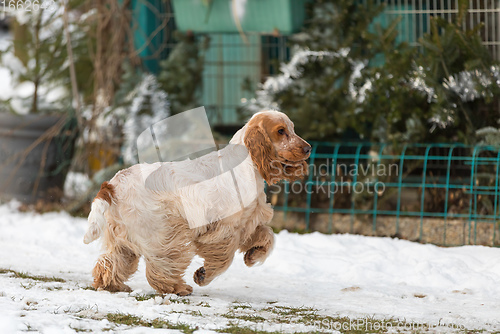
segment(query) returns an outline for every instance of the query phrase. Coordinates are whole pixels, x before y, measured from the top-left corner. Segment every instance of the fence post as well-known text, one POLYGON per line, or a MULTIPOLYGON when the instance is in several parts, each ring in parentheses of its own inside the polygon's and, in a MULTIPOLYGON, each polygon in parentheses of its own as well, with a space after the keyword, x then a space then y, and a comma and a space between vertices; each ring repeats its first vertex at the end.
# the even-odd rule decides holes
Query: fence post
POLYGON ((447 170, 446 181, 446 192, 445 196, 444 215, 444 224, 443 245, 446 246, 446 238, 447 220, 448 216, 447 214, 448 208, 449 188, 450 177, 451 167, 451 163, 453 152, 453 151, 457 145, 453 145, 450 149, 449 151, 448 158, 447 170))
MULTIPOLYGON (((374 194, 373 218, 372 231, 376 232, 377 209, 378 197, 378 192, 376 188, 378 181, 378 174, 376 171, 375 175, 377 175, 375 179, 374 194)), ((378 154, 376 166, 375 170, 378 171, 378 167, 379 167, 384 148, 385 148, 386 144, 382 143, 378 154)))
POLYGON ((435 145, 433 145, 432 144, 427 146, 426 151, 424 158, 424 165, 422 175, 422 190, 421 199, 420 220, 420 224, 419 241, 422 241, 423 229, 423 216, 425 200, 426 177, 427 167, 428 157, 430 149, 435 145))
POLYGON ((306 227, 306 231, 309 231, 310 220, 311 208, 311 200, 312 180, 313 176, 311 170, 311 168, 314 172, 314 165, 316 154, 317 145, 318 144, 314 143, 311 151, 309 169, 310 169, 307 184, 307 200, 306 215, 305 219, 306 227))
POLYGON ((399 177, 398 178, 398 195, 397 199, 396 220, 396 236, 399 232, 399 220, 400 216, 401 198, 402 178, 403 172, 404 162, 406 151, 408 147, 408 144, 405 144, 401 154, 400 157, 399 177))
MULTIPOLYGON (((476 190, 474 186, 475 180, 475 175, 476 161, 475 156, 476 158, 476 153, 479 149, 480 147, 479 146, 475 146, 473 152, 471 159, 472 159, 471 164, 471 169, 470 190, 469 210, 468 227, 468 244, 471 244, 471 232, 472 210, 472 200, 474 197, 474 202, 475 204, 477 200, 476 197, 476 190)), ((476 213, 475 211, 474 216, 474 220, 476 226, 477 223, 475 217, 476 213)))
POLYGON ((497 155, 496 168, 495 190, 494 210, 493 225, 493 235, 492 246, 495 246, 496 229, 497 221, 497 215, 498 195, 499 181, 500 161, 500 150, 499 150, 497 155))
MULTIPOLYGON (((340 144, 336 144, 335 146, 333 155, 332 160, 332 168, 331 183, 334 187, 335 184, 336 172, 336 167, 338 155, 339 147, 340 149, 340 144)), ((336 190, 332 193, 330 192, 329 196, 332 196, 328 199, 330 200, 329 207, 329 233, 332 233, 333 227, 333 218, 334 208, 333 210, 335 196, 336 194, 336 190)), ((339 188, 335 188, 333 189, 337 189, 339 188)))
MULTIPOLYGON (((353 228, 355 213, 354 214, 355 208, 355 204, 354 197, 352 191, 354 191, 357 180, 357 173, 355 173, 352 182, 351 191, 351 217, 350 228, 350 232, 353 233, 353 228)), ((358 144, 357 146, 355 158, 355 166, 358 166, 358 171, 359 169, 359 158, 360 152, 363 146, 363 144, 358 144)))

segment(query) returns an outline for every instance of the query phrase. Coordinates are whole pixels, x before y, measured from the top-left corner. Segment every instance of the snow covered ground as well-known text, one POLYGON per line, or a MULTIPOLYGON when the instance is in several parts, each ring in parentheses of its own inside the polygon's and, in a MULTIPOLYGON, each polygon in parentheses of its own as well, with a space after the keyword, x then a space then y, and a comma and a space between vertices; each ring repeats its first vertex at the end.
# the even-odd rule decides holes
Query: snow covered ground
POLYGON ((89 289, 92 281, 91 270, 100 250, 98 244, 84 245, 82 240, 86 227, 86 220, 72 217, 65 213, 36 214, 19 212, 15 203, 0 205, 0 333, 15 333, 29 330, 44 333, 98 332, 103 331, 141 333, 157 330, 146 326, 152 325, 179 329, 164 329, 159 331, 185 332, 206 333, 244 328, 274 332, 333 332, 382 326, 395 333, 397 327, 402 332, 431 329, 431 332, 457 332, 461 329, 482 329, 486 331, 500 331, 500 249, 477 246, 443 248, 400 240, 349 235, 294 234, 283 231, 277 235, 276 249, 265 264, 255 268, 246 268, 239 253, 228 271, 208 286, 201 288, 193 283, 192 276, 203 260, 196 258, 187 273, 187 280, 194 288, 193 295, 185 297, 155 295, 145 279, 143 262, 129 284, 134 291, 130 293, 111 293, 89 289))

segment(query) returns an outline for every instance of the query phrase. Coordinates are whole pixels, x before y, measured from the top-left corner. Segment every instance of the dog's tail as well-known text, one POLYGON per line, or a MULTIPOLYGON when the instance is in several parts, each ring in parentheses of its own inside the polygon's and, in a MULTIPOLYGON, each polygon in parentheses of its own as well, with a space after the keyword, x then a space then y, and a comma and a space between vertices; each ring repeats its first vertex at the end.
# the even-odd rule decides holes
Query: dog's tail
POLYGON ((114 191, 114 186, 108 182, 104 182, 101 186, 101 188, 94 200, 91 206, 91 211, 88 218, 89 226, 83 240, 85 244, 88 244, 99 238, 106 224, 106 220, 104 215, 105 211, 109 208, 115 196, 114 191))

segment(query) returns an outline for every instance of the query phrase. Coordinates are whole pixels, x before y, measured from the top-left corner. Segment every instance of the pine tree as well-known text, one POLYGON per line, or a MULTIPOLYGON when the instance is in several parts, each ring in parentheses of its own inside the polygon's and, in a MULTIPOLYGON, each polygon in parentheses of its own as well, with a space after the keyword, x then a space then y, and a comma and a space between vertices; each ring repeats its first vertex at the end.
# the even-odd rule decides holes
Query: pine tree
MULTIPOLYGON (((360 75, 361 71, 381 54, 385 41, 375 34, 373 20, 383 11, 384 5, 376 5, 373 1, 359 2, 347 0, 320 0, 310 3, 308 24, 302 32, 292 37, 293 48, 296 54, 302 54, 303 59, 290 62, 287 66, 283 66, 281 79, 272 78, 266 83, 268 87, 280 85, 280 80, 287 82, 278 89, 265 89, 257 94, 260 98, 255 101, 256 107, 274 107, 285 111, 296 124, 297 131, 307 139, 321 139, 325 140, 356 136, 353 130, 360 125, 357 118, 352 79, 360 75), (262 106, 263 95, 267 95, 272 102, 262 106), (308 50, 326 52, 322 55, 307 54, 308 50)), ((384 34, 381 38, 394 39, 394 34, 387 34, 388 29, 383 29, 384 34)))
POLYGON ((51 104, 46 103, 46 95, 48 90, 60 85, 62 75, 67 69, 65 62, 66 56, 66 51, 64 37, 61 29, 56 27, 60 21, 57 11, 41 6, 38 11, 25 12, 21 9, 17 11, 16 19, 12 22, 14 37, 12 43, 2 55, 2 65, 7 67, 11 73, 11 78, 15 86, 25 83, 32 87, 32 93, 27 96, 13 96, 11 107, 14 112, 24 113, 28 112, 35 113, 46 110, 50 111, 51 104))
MULTIPOLYGON (((62 2, 45 3, 40 5, 33 3, 30 11, 22 7, 28 4, 19 2, 12 22, 13 38, 11 45, 4 52, 0 53, 0 60, 3 66, 10 70, 13 85, 25 84, 24 88, 31 87, 30 94, 22 94, 14 96, 8 101, 12 111, 22 113, 54 112, 71 108, 70 97, 70 89, 67 49, 62 20, 63 6, 62 2)), ((75 57, 75 66, 79 72, 79 86, 84 88, 92 72, 86 43, 84 43, 84 34, 79 32, 81 22, 75 9, 81 5, 81 0, 72 0, 69 5, 71 21, 70 28, 73 50, 75 57)))
POLYGON ((311 4, 311 18, 304 31, 293 38, 295 55, 289 63, 282 66, 282 74, 268 79, 249 106, 253 112, 263 108, 278 108, 288 113, 299 131, 308 139, 331 140, 345 140, 360 139, 394 143, 413 142, 460 141, 470 143, 477 142, 475 130, 488 125, 495 124, 498 117, 497 105, 498 87, 497 68, 478 34, 480 27, 465 29, 461 26, 469 1, 460 0, 460 11, 453 23, 439 18, 431 18, 432 29, 419 40, 420 47, 410 47, 406 42, 398 42, 397 19, 383 26, 376 23, 384 7, 369 1, 363 4, 349 1, 319 0, 311 4))
POLYGON ((495 121, 495 106, 492 102, 498 90, 491 67, 494 63, 489 52, 482 42, 478 31, 481 25, 471 29, 463 29, 462 24, 470 2, 461 0, 457 17, 451 22, 438 17, 431 17, 431 31, 419 39, 420 49, 398 47, 402 52, 388 54, 386 63, 380 67, 366 71, 364 80, 371 83, 371 89, 364 104, 360 108, 363 114, 369 117, 373 114, 387 116, 377 118, 373 123, 372 139, 387 142, 463 142, 472 144, 477 142, 476 130, 495 121))
POLYGON ((472 144, 477 143, 476 130, 491 125, 498 119, 498 71, 496 75, 493 67, 494 61, 488 49, 483 45, 479 32, 483 25, 483 23, 471 29, 463 29, 462 24, 467 12, 469 1, 461 0, 458 15, 452 23, 440 18, 431 19, 431 32, 423 37, 420 42, 424 49, 418 60, 419 64, 428 64, 424 68, 426 76, 426 83, 430 86, 435 87, 435 101, 431 106, 432 122, 438 126, 443 134, 453 134, 455 140, 472 144))
POLYGON ((204 64, 204 52, 208 47, 209 40, 205 37, 200 43, 192 33, 182 34, 177 32, 176 37, 178 42, 170 54, 168 58, 160 63, 161 70, 158 76, 158 81, 161 87, 168 95, 171 106, 171 111, 173 115, 199 106, 200 91, 204 64))

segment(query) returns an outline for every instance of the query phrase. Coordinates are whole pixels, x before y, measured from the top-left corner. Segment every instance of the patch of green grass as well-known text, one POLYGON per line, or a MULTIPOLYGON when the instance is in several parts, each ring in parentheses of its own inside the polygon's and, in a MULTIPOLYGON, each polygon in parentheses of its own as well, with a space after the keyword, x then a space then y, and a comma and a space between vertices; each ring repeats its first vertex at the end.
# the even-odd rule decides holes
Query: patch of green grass
POLYGON ((225 314, 220 315, 228 319, 235 319, 247 321, 258 322, 262 322, 267 320, 263 317, 258 315, 240 314, 236 314, 233 312, 229 312, 225 314))
POLYGON ((211 307, 209 303, 207 302, 203 302, 203 301, 201 302, 195 306, 207 307, 211 307))
POLYGON ((29 324, 25 324, 27 328, 26 329, 25 331, 30 332, 34 332, 38 331, 29 324))
POLYGON ((373 317, 369 317, 361 319, 352 319, 348 317, 318 315, 318 310, 312 308, 304 307, 272 306, 264 309, 261 311, 269 312, 277 316, 271 320, 278 323, 289 324, 296 324, 301 323, 308 326, 313 326, 321 330, 337 330, 347 334, 383 333, 387 333, 388 329, 393 329, 396 331, 411 328, 424 331, 428 330, 425 324, 409 323, 392 319, 377 319, 373 317))
MULTIPOLYGON (((201 311, 196 311, 192 310, 194 311, 188 311, 184 312, 186 315, 186 312, 194 317, 203 317, 203 313, 202 315, 201 311)), ((182 311, 181 313, 183 313, 182 311)))
POLYGON ((168 321, 157 318, 150 321, 144 320, 136 316, 128 314, 116 313, 107 314, 107 320, 116 324, 121 324, 129 326, 136 326, 158 328, 176 329, 186 334, 191 334, 199 328, 194 328, 186 324, 180 323, 174 324, 168 321))
POLYGON ((238 304, 237 305, 233 305, 232 308, 235 309, 249 309, 252 307, 248 305, 238 304))
POLYGON ((171 297, 170 296, 169 301, 173 303, 178 303, 178 304, 180 303, 188 305, 190 305, 191 301, 187 298, 179 298, 171 297))
POLYGON ((274 306, 266 308, 262 310, 274 313, 280 315, 288 316, 293 315, 297 315, 314 313, 318 312, 315 309, 306 307, 298 307, 278 306, 274 306))
POLYGON ((55 282, 64 283, 67 281, 63 279, 56 277, 50 277, 37 275, 33 275, 23 272, 19 272, 14 270, 6 269, 0 269, 0 274, 13 274, 16 278, 27 279, 44 282, 55 282))
POLYGON ((474 329, 472 330, 464 329, 460 332, 462 333, 469 334, 482 333, 499 334, 500 334, 500 331, 490 332, 484 329, 474 329))
POLYGON ((30 283, 26 285, 22 283, 20 283, 20 286, 25 289, 28 290, 29 290, 35 286, 35 284, 31 283, 30 283))
POLYGON ((257 328, 243 327, 233 323, 230 323, 230 326, 223 329, 218 329, 214 331, 221 333, 238 334, 280 334, 280 332, 272 332, 260 330, 255 329, 257 328))
POLYGON ((269 312, 279 316, 273 319, 279 323, 302 323, 306 325, 314 325, 320 321, 325 319, 317 314, 317 310, 312 308, 304 307, 297 307, 277 306, 273 306, 261 310, 269 312))
MULTIPOLYGON (((256 328, 258 327, 239 326, 238 324, 229 322, 229 327, 227 327, 223 329, 218 329, 214 331, 221 333, 238 334, 281 334, 284 332, 274 331, 270 331, 260 330, 256 328)), ((307 332, 307 334, 319 334, 322 332, 318 332, 317 331, 313 332, 307 332)), ((305 334, 305 332, 296 332, 293 334, 305 334)))
POLYGON ((152 327, 152 323, 143 321, 141 318, 128 314, 115 313, 111 313, 106 315, 106 317, 108 321, 118 324, 122 324, 130 326, 139 326, 152 327))
POLYGON ((52 277, 33 275, 31 275, 27 273, 21 272, 14 272, 16 276, 16 277, 24 279, 29 279, 37 281, 46 282, 56 282, 63 283, 67 282, 64 279, 52 276, 52 277))
POLYGON ((76 332, 92 332, 92 330, 88 329, 84 329, 76 327, 74 327, 70 325, 69 328, 76 332))
MULTIPOLYGON (((219 333, 240 334, 276 334, 282 332, 276 331, 267 331, 259 329, 262 323, 275 324, 303 324, 307 326, 314 326, 315 330, 306 333, 322 334, 334 330, 349 334, 385 333, 389 332, 400 333, 425 333, 432 329, 423 324, 389 319, 378 319, 374 317, 360 318, 353 318, 337 316, 323 316, 315 308, 302 307, 274 306, 259 310, 241 311, 232 311, 218 316, 230 319, 226 328, 214 330, 219 333), (241 323, 240 321, 249 321, 253 323, 241 323), (267 316, 262 313, 267 311, 267 316)), ((174 323, 158 318, 151 320, 146 320, 134 315, 119 313, 110 313, 105 316, 111 323, 137 327, 175 329, 185 333, 190 334, 199 329, 182 323, 174 323)), ((194 317, 203 317, 201 311, 188 310, 181 311, 171 311, 170 313, 190 314, 194 317)), ((463 334, 488 332, 484 330, 464 330, 455 329, 452 333, 459 333, 463 334)), ((106 330, 114 331, 115 327, 106 330)), ((294 334, 303 334, 303 332, 298 332, 294 334)))
POLYGON ((157 295, 158 294, 142 294, 144 295, 139 295, 135 296, 135 299, 138 301, 145 301, 150 299, 154 299, 157 295))

